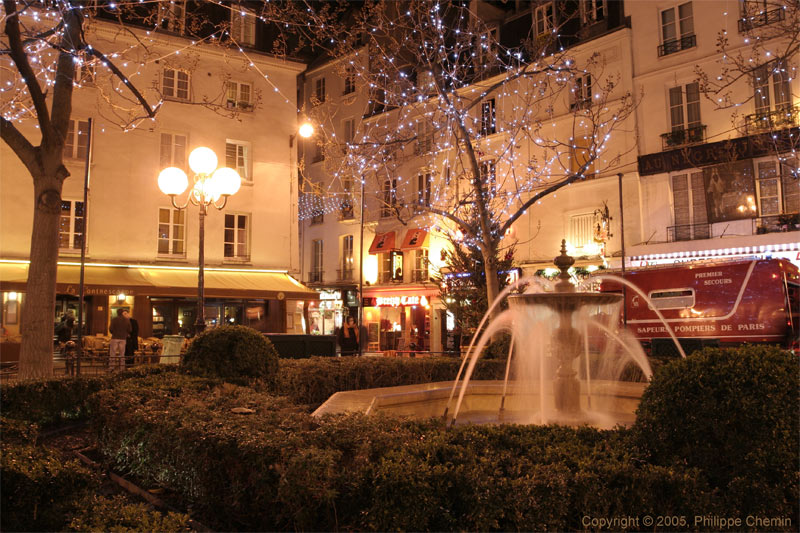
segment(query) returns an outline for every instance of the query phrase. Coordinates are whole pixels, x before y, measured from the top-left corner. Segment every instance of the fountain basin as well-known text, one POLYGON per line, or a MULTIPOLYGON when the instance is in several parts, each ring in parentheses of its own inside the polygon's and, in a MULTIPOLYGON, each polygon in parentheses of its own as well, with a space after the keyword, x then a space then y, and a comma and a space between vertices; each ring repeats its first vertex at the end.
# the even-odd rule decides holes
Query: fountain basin
MULTIPOLYGON (((442 416, 447 407, 451 413, 455 406, 457 395, 448 403, 455 382, 450 381, 392 387, 338 392, 332 396, 311 415, 315 416, 355 412, 369 415, 379 413, 416 419, 422 419, 442 416)), ((547 402, 552 402, 553 390, 545 390, 543 395, 538 392, 523 394, 514 383, 509 383, 504 408, 500 411, 503 389, 503 381, 469 381, 457 420, 457 424, 482 423, 498 423, 545 424, 555 422, 541 416, 539 406, 542 397, 547 402)), ((591 399, 588 394, 586 382, 581 381, 580 404, 582 410, 567 421, 561 414, 556 422, 569 425, 589 425, 600 428, 611 428, 617 425, 631 425, 635 419, 635 410, 647 383, 592 380, 591 385, 591 399)))

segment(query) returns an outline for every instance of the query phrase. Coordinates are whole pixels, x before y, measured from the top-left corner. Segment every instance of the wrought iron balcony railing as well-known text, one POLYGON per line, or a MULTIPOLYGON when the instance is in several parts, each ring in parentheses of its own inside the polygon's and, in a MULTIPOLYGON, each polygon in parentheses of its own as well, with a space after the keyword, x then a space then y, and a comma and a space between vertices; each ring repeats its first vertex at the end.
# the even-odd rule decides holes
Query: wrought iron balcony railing
POLYGON ((800 213, 794 213, 792 214, 786 214, 762 217, 753 219, 753 233, 758 234, 762 234, 778 232, 800 231, 800 213))
POLYGON ((354 278, 354 271, 353 267, 348 269, 337 269, 337 281, 352 281, 354 278))
POLYGON ((711 238, 712 234, 711 228, 711 224, 707 223, 701 224, 692 224, 671 226, 667 227, 667 241, 670 242, 694 240, 711 238))
POLYGON ((308 273, 308 277, 309 283, 321 283, 323 280, 323 271, 321 270, 313 270, 308 273))
POLYGON ((747 133, 758 132, 762 132, 766 130, 781 129, 794 126, 800 124, 800 106, 780 106, 774 110, 767 110, 756 112, 745 117, 745 128, 747 133))
POLYGON ((675 130, 661 135, 662 141, 662 150, 666 150, 677 147, 691 144, 704 142, 706 126, 704 125, 698 125, 687 128, 688 129, 675 130))
POLYGON ((674 40, 667 41, 658 46, 658 56, 660 57, 688 49, 696 46, 696 38, 695 34, 690 34, 674 40))
POLYGON ((759 27, 775 23, 784 19, 785 15, 784 9, 780 8, 768 10, 759 13, 741 18, 738 22, 738 28, 740 33, 759 27))

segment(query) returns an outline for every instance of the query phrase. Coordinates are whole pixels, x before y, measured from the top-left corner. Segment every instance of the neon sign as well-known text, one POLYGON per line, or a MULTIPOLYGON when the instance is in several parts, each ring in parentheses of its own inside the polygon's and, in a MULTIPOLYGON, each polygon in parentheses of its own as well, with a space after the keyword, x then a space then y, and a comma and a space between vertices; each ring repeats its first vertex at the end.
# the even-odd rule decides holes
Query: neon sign
POLYGON ((418 305, 425 306, 429 305, 428 299, 424 296, 394 296, 382 297, 380 296, 376 297, 376 306, 381 307, 395 307, 408 305, 413 306, 418 305))

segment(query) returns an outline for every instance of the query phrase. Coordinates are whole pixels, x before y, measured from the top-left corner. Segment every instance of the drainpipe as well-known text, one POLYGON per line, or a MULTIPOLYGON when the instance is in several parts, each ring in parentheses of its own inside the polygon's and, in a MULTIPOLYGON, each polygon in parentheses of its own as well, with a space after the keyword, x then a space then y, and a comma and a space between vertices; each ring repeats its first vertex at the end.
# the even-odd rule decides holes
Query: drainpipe
MULTIPOLYGON (((626 252, 625 248, 624 225, 623 193, 622 184, 623 173, 618 173, 618 189, 619 197, 620 219, 620 233, 621 241, 622 263, 621 271, 624 279, 625 274, 625 268, 626 252)), ((623 325, 627 324, 627 293, 625 285, 623 283, 623 325)))

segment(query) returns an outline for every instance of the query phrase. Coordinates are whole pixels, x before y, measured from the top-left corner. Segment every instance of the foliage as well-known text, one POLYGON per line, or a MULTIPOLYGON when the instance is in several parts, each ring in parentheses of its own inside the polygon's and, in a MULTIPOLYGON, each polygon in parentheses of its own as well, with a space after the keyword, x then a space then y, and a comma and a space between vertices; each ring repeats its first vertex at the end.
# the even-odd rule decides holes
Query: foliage
MULTIPOLYGON (((295 403, 308 405, 315 408, 320 405, 333 394, 340 391, 353 390, 454 380, 462 361, 457 358, 434 357, 428 358, 341 358, 313 357, 305 360, 295 360, 281 359, 280 364, 280 375, 276 388, 272 389, 276 393, 287 396, 295 403)), ((503 365, 494 361, 480 360, 474 374, 475 379, 503 379, 503 365)))
POLYGON ((32 422, 42 426, 54 424, 68 420, 82 419, 88 416, 87 401, 90 396, 101 389, 134 377, 140 376, 174 372, 175 368, 168 365, 155 365, 138 367, 121 373, 102 376, 80 377, 55 377, 33 380, 21 380, 0 385, 0 399, 4 417, 32 422))
MULTIPOLYGON (((465 335, 475 330, 488 309, 486 276, 483 256, 477 245, 450 239, 451 248, 444 251, 448 272, 437 272, 434 279, 440 287, 440 299, 446 310, 453 314, 457 325, 465 335)), ((492 258, 496 265, 498 285, 500 291, 508 285, 506 272, 513 268, 513 247, 506 250, 502 257, 492 258)))
POLYGON ((75 505, 75 500, 85 495, 91 483, 91 473, 74 460, 63 461, 53 452, 30 445, 7 444, 4 439, 0 452, 0 498, 2 509, 0 516, 0 528, 4 531, 58 531, 64 529, 67 519, 75 505))
POLYGON ((69 524, 69 531, 83 531, 87 532, 108 531, 120 532, 151 531, 169 532, 194 530, 189 526, 189 516, 182 513, 169 512, 164 514, 158 511, 151 510, 147 505, 140 503, 130 503, 126 497, 118 495, 113 497, 95 496, 84 500, 69 524))
POLYGON ((747 346, 728 350, 708 348, 661 367, 655 374, 639 405, 634 431, 639 446, 655 464, 670 466, 680 464, 701 469, 712 485, 722 490, 732 507, 744 514, 769 513, 774 516, 797 516, 798 488, 798 450, 800 446, 800 426, 797 413, 800 373, 796 357, 776 347, 747 346))
POLYGON ((183 359, 183 367, 195 375, 223 378, 230 381, 243 383, 254 378, 258 378, 267 382, 274 381, 278 368, 278 354, 269 340, 252 328, 241 326, 224 326, 205 331, 197 336, 190 345, 183 359))
POLYGON ((696 470, 646 464, 631 453, 625 430, 603 431, 586 428, 519 426, 463 426, 446 431, 442 421, 403 421, 386 417, 338 416, 314 419, 286 401, 236 385, 197 386, 196 378, 174 375, 173 384, 186 383, 175 397, 165 387, 153 389, 149 379, 126 389, 99 392, 96 427, 104 454, 113 466, 179 493, 205 523, 223 530, 406 530, 498 530, 581 529, 581 516, 635 515, 645 511, 692 516, 711 509, 711 494, 696 470), (230 414, 232 406, 250 406, 257 412, 244 416, 230 414))

